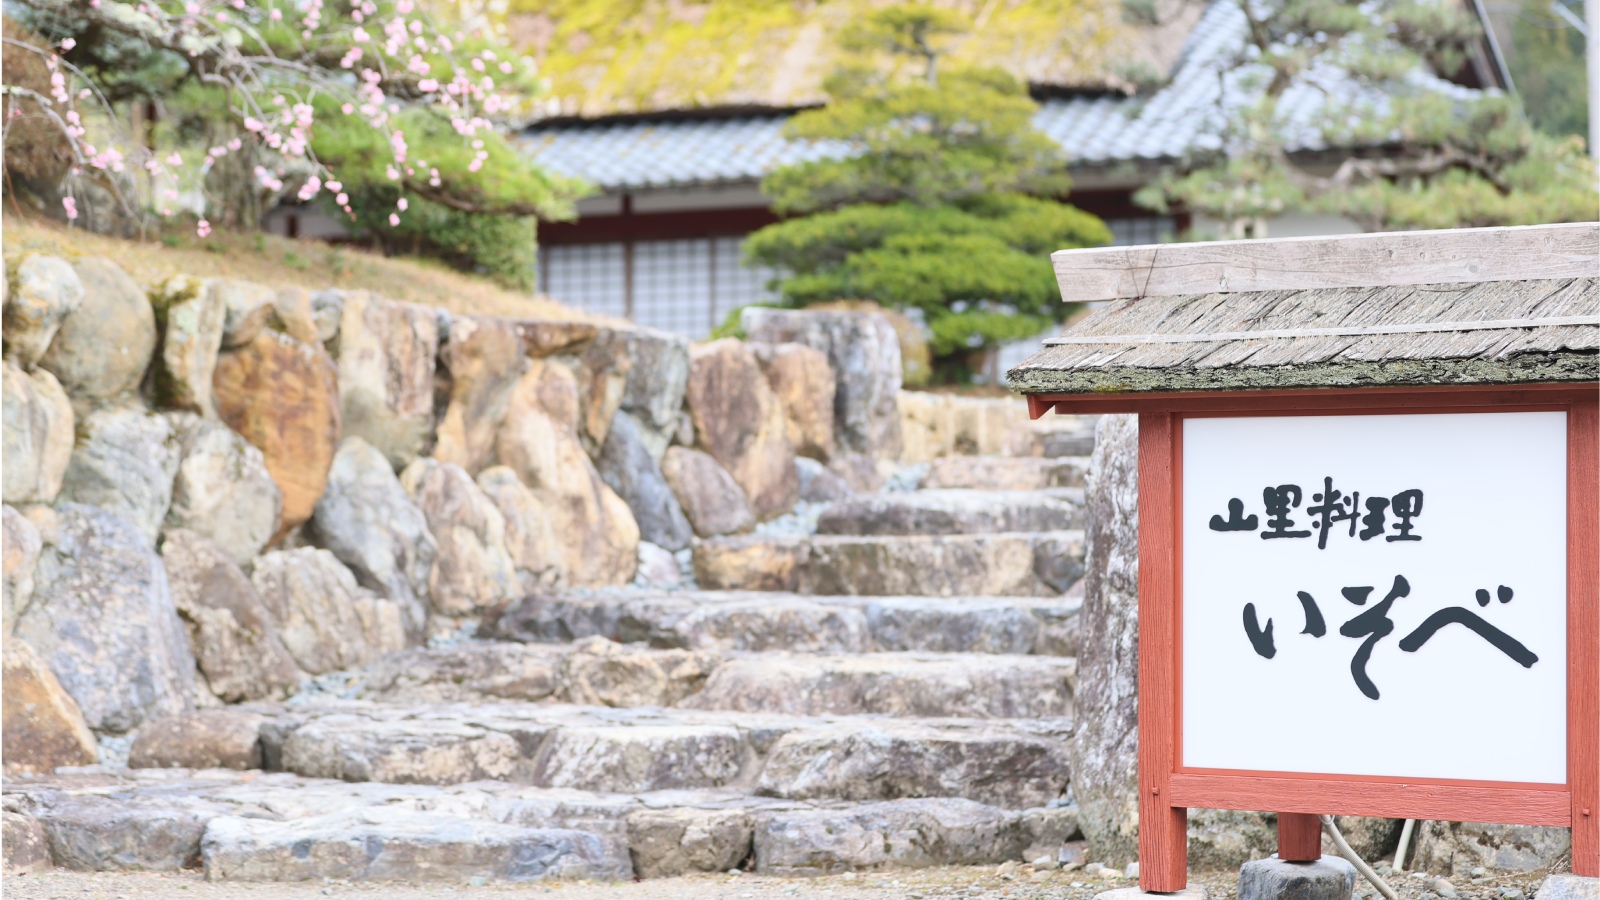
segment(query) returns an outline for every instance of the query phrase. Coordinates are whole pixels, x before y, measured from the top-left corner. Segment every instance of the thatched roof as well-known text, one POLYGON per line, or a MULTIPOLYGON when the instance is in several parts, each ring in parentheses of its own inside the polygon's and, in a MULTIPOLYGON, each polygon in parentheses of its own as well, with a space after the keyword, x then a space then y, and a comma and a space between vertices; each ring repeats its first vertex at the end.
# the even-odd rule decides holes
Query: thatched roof
POLYGON ((1136 265, 1119 273, 1106 262, 1111 251, 1056 254, 1066 299, 1096 299, 1165 285, 1165 296, 1121 296, 1093 312, 1009 373, 1011 387, 1029 394, 1115 393, 1441 384, 1507 384, 1600 381, 1600 225, 1574 225, 1359 236, 1348 238, 1122 249, 1121 261, 1136 265))
MULTIPOLYGON (((866 10, 892 0, 703 0, 691 4, 669 0, 641 0, 628 4, 597 4, 572 0, 513 0, 504 18, 509 37, 520 50, 535 57, 551 86, 549 115, 588 117, 669 110, 751 107, 786 109, 823 103, 822 79, 840 64, 837 36, 866 10)), ((1139 16, 1126 14, 1121 0, 935 0, 966 14, 974 28, 954 49, 947 65, 1001 65, 1025 82, 1041 88, 1126 91, 1149 79, 1164 80, 1172 71, 1188 35, 1206 6, 1206 0, 1157 0, 1139 5, 1139 16)))

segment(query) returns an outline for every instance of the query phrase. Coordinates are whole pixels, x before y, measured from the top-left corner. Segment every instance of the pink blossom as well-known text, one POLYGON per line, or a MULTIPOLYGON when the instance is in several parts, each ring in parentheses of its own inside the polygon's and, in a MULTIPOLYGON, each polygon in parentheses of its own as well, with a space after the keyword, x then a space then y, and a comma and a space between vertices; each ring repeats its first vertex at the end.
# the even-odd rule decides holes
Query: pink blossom
POLYGON ((176 166, 182 164, 182 160, 181 155, 175 151, 167 157, 166 162, 170 165, 176 166))
POLYGON ((398 214, 391 213, 388 220, 391 227, 396 227, 401 223, 398 214))
POLYGON ((60 42, 60 46, 63 51, 71 51, 76 45, 75 39, 69 37, 69 38, 64 39, 60 42))
POLYGON ((281 21, 282 17, 281 11, 274 7, 269 13, 269 19, 274 22, 281 21))
POLYGON ((397 204, 397 208, 401 211, 405 211, 408 207, 408 202, 406 198, 403 197, 398 199, 397 204))
POLYGON ((242 145, 242 141, 238 138, 232 138, 227 144, 227 148, 232 151, 237 151, 241 149, 242 145))
POLYGON ((197 222, 197 236, 203 239, 209 237, 211 230, 211 226, 208 220, 202 218, 197 222))
POLYGON ((348 208, 349 200, 348 194, 340 191, 335 198, 335 201, 337 205, 348 208))
POLYGON ((78 216, 78 211, 76 207, 75 199, 71 197, 64 197, 62 203, 68 220, 75 220, 78 216))
POLYGON ((330 180, 325 183, 326 190, 337 192, 342 191, 342 183, 338 181, 330 180))
POLYGON ((266 127, 261 121, 252 117, 245 117, 243 124, 246 129, 251 132, 260 132, 266 127))
POLYGON ((346 103, 341 106, 341 111, 348 116, 354 112, 354 107, 351 103, 346 103))

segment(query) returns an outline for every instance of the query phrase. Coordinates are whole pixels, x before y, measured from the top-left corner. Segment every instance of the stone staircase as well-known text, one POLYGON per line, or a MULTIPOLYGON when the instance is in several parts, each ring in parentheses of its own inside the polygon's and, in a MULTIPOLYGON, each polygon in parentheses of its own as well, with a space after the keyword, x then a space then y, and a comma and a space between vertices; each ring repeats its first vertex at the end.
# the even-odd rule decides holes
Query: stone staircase
POLYGON ((529 597, 484 619, 475 638, 392 654, 362 671, 326 676, 285 704, 254 704, 207 711, 140 733, 129 770, 72 773, 8 782, 5 809, 28 814, 49 834, 60 864, 89 869, 204 867, 209 877, 234 880, 535 878, 551 876, 614 879, 739 868, 775 874, 814 874, 881 867, 992 863, 1049 856, 1079 834, 1064 744, 1072 729, 1078 602, 1072 595, 1084 558, 1082 458, 976 458, 935 460, 918 490, 859 495, 822 509, 812 533, 754 534, 705 540, 692 553, 699 590, 607 589, 529 597))

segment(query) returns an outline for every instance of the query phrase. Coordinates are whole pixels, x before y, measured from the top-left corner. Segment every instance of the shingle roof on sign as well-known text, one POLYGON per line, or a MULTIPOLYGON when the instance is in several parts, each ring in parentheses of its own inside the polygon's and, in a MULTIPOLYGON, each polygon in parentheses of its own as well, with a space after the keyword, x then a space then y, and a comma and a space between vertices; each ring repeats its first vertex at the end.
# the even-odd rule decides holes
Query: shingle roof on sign
POLYGON ((1121 394, 1244 389, 1595 381, 1600 374, 1600 223, 1569 224, 1058 251, 1053 258, 1065 300, 1111 298, 1008 373, 1010 386, 1028 394, 1121 394))
MULTIPOLYGON (((598 121, 533 126, 524 133, 524 146, 539 163, 558 173, 583 178, 605 190, 677 187, 755 180, 781 165, 812 159, 843 156, 849 150, 844 144, 789 141, 781 134, 787 112, 722 118, 661 121, 598 121)), ((1214 0, 1192 31, 1168 85, 1147 97, 1106 96, 1046 99, 1035 117, 1036 126, 1059 143, 1068 162, 1083 165, 1176 159, 1191 151, 1216 148, 1219 140, 1213 132, 1220 106, 1232 107, 1254 99, 1240 84, 1242 72, 1236 70, 1219 80, 1217 70, 1231 68, 1245 44, 1245 18, 1234 0, 1214 0)), ((1315 128, 1330 94, 1343 103, 1363 99, 1381 104, 1382 97, 1360 97, 1361 90, 1338 76, 1315 72, 1285 94, 1279 109, 1299 129, 1289 149, 1322 149, 1323 143, 1315 128)), ((1471 92, 1431 76, 1417 76, 1427 87, 1460 96, 1471 92)))

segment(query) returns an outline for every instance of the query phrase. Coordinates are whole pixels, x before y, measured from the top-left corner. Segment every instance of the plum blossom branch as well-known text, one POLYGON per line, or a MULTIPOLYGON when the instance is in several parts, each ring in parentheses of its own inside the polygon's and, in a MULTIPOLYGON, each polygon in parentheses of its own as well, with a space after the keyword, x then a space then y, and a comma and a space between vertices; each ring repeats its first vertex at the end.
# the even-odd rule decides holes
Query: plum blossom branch
MULTIPOLYGON (((335 14, 315 0, 17 0, 36 11, 121 35, 180 58, 196 80, 225 89, 241 136, 210 147, 188 172, 181 154, 157 155, 122 134, 107 134, 96 147, 75 102, 92 99, 104 114, 94 119, 117 123, 109 102, 88 76, 62 58, 75 45, 70 37, 49 50, 18 44, 44 56, 51 74, 52 97, 14 91, 10 102, 33 101, 60 127, 73 149, 75 165, 121 174, 131 161, 158 182, 200 182, 217 160, 251 142, 278 162, 255 167, 254 177, 261 190, 280 193, 291 168, 301 177, 296 197, 305 202, 326 191, 347 214, 353 213, 343 183, 312 149, 317 122, 334 110, 382 133, 390 153, 384 171, 397 186, 457 209, 477 209, 472 202, 443 189, 437 168, 410 159, 406 137, 393 118, 404 107, 425 107, 442 115, 475 152, 467 170, 477 172, 488 160, 480 135, 493 127, 492 118, 514 112, 519 104, 495 79, 516 74, 516 67, 489 48, 471 50, 472 39, 458 31, 449 35, 411 0, 353 0, 335 14)), ((403 196, 388 221, 397 226, 408 204, 403 196)), ((175 199, 178 191, 169 185, 165 198, 175 199)))

